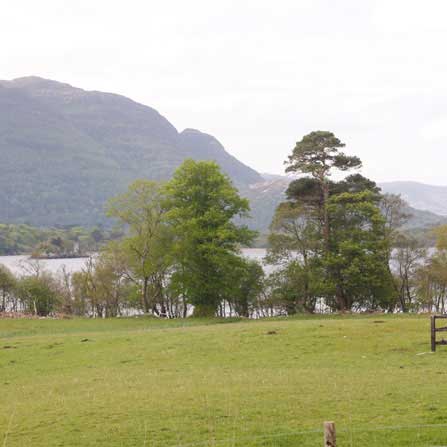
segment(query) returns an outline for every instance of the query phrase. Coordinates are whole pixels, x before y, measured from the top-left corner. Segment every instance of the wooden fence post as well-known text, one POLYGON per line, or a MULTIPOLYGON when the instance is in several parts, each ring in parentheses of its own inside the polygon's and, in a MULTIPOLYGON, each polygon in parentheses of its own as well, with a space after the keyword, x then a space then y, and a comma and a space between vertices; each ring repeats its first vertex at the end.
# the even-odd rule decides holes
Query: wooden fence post
POLYGON ((336 436, 335 423, 333 422, 324 422, 324 447, 336 447, 336 436))
POLYGON ((431 318, 431 351, 434 352, 436 351, 436 317, 432 315, 431 318))

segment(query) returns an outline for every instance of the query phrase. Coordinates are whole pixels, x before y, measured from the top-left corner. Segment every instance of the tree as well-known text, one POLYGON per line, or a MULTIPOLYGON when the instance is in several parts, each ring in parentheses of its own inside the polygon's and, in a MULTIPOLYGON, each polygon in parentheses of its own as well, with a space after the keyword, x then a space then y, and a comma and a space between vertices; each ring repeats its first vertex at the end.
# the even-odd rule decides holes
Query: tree
POLYGON ((256 233, 243 226, 236 225, 233 218, 247 216, 249 209, 248 201, 240 196, 228 177, 221 172, 219 166, 213 162, 186 160, 176 171, 172 179, 166 186, 167 219, 170 223, 175 238, 173 249, 175 268, 173 279, 180 291, 194 307, 194 315, 199 316, 211 316, 215 315, 222 296, 227 296, 226 289, 230 286, 227 266, 234 264, 239 254, 239 245, 251 243, 256 233))
POLYGON ((102 229, 102 228, 95 227, 91 232, 90 235, 91 239, 93 240, 95 249, 98 250, 100 246, 101 242, 105 241, 104 240, 104 233, 102 229))
POLYGON ((17 289, 17 295, 24 305, 27 311, 39 316, 47 316, 56 311, 61 298, 57 293, 57 287, 53 277, 47 272, 43 272, 38 275, 26 276, 18 280, 17 289))
POLYGON ((416 287, 419 303, 430 312, 435 311, 444 314, 447 308, 447 253, 444 251, 436 253, 426 260, 426 263, 418 268, 416 272, 416 287))
POLYGON ((386 224, 386 229, 392 244, 393 244, 395 240, 400 238, 399 231, 412 215, 408 211, 409 206, 401 197, 400 195, 392 194, 382 194, 380 207, 385 218, 386 224))
POLYGON ((355 168, 361 167, 361 161, 358 157, 352 156, 348 156, 338 150, 346 146, 331 132, 325 131, 315 131, 303 137, 296 145, 288 159, 286 172, 309 174, 317 181, 322 194, 320 213, 323 224, 323 235, 327 246, 329 242, 330 230, 328 207, 329 195, 330 191, 329 178, 334 170, 346 171, 355 168))
POLYGON ((13 296, 13 293, 16 287, 16 280, 14 276, 10 270, 4 265, 0 264, 0 312, 5 312, 7 309, 8 303, 13 296))
POLYGON ((118 250, 109 249, 101 252, 99 256, 95 259, 90 258, 82 271, 74 273, 72 279, 74 300, 73 307, 76 314, 81 315, 91 315, 95 317, 115 317, 121 314, 123 308, 129 308, 131 305, 132 285, 126 273, 127 267, 126 260, 122 252, 118 250))
POLYGON ((394 240, 395 250, 393 254, 392 259, 394 266, 396 287, 398 294, 398 298, 402 312, 408 312, 415 303, 416 293, 415 283, 417 272, 426 256, 426 250, 419 246, 418 241, 410 236, 399 234, 394 240))
POLYGON ((305 136, 295 147, 287 162, 288 166, 286 171, 311 175, 293 181, 286 192, 287 201, 278 207, 271 228, 269 259, 284 260, 283 268, 276 274, 279 286, 272 289, 289 303, 288 313, 294 309, 312 310, 319 298, 325 297, 327 305, 335 310, 349 310, 354 306, 361 308, 386 306, 392 295, 392 278, 388 263, 389 246, 386 229, 386 222, 379 208, 381 197, 380 190, 375 183, 359 174, 350 175, 338 182, 329 179, 335 170, 345 171, 362 166, 360 159, 354 156, 348 156, 339 150, 345 145, 330 132, 317 131, 305 136))
POLYGON ((436 248, 438 252, 447 252, 447 225, 442 225, 433 229, 433 234, 435 235, 436 239, 436 248))
POLYGON ((375 182, 357 173, 358 174, 352 174, 348 176, 342 180, 338 182, 330 182, 330 195, 334 195, 344 193, 359 193, 367 191, 378 199, 382 197, 380 189, 375 182))
POLYGON ((321 281, 317 278, 322 276, 316 274, 319 269, 319 255, 321 251, 321 241, 319 237, 318 226, 312 218, 312 213, 307 212, 310 208, 296 202, 284 202, 277 207, 270 229, 269 242, 269 247, 266 259, 268 263, 280 266, 279 270, 273 277, 273 290, 276 297, 282 304, 286 304, 288 314, 300 311, 314 312, 317 299, 321 294, 321 281))
POLYGON ((388 242, 385 229, 385 220, 378 206, 378 196, 369 190, 357 193, 344 193, 331 197, 328 209, 331 220, 331 237, 329 243, 329 250, 323 258, 323 262, 330 292, 328 304, 337 310, 343 311, 352 309, 353 304, 360 308, 386 308, 393 294, 393 284, 388 264, 388 242))
POLYGON ((436 238, 436 249, 430 257, 426 258, 425 263, 419 262, 419 266, 416 270, 415 274, 416 282, 415 286, 419 302, 430 312, 434 310, 437 312, 445 313, 447 308, 447 225, 442 225, 432 230, 436 238))
POLYGON ((114 198, 109 201, 107 212, 110 217, 114 217, 125 228, 126 236, 121 240, 113 244, 127 256, 129 269, 128 273, 130 278, 141 287, 141 301, 144 312, 158 312, 157 303, 161 303, 161 312, 164 313, 163 306, 163 281, 170 266, 170 247, 172 240, 172 234, 165 218, 166 211, 164 203, 165 199, 163 189, 158 183, 144 180, 138 180, 131 185, 127 192, 114 198))
POLYGON ((344 171, 361 167, 360 158, 339 152, 345 145, 330 132, 317 131, 305 136, 295 147, 287 162, 288 166, 285 171, 311 175, 292 181, 287 191, 287 201, 278 207, 271 228, 269 258, 285 260, 283 268, 276 274, 279 286, 273 289, 289 303, 288 313, 294 309, 304 309, 312 311, 318 299, 324 297, 328 306, 335 310, 350 310, 354 305, 360 308, 385 306, 392 295, 392 278, 387 261, 389 250, 384 218, 379 207, 381 197, 380 190, 375 183, 359 174, 350 175, 338 182, 329 179, 335 170, 344 171))
MULTIPOLYGON (((234 309, 236 315, 249 318, 252 315, 258 304, 260 294, 262 293, 264 286, 264 272, 262 267, 257 261, 240 257, 234 258, 235 264, 227 266, 227 276, 230 280, 228 287, 223 290, 229 296, 222 296, 223 300, 229 303, 230 307, 230 316, 234 309)), ((221 316, 225 316, 224 312, 221 316)))
POLYGON ((298 312, 314 313, 318 299, 323 293, 324 287, 322 271, 317 264, 305 266, 299 259, 293 259, 270 275, 268 281, 272 303, 283 313, 290 315, 296 314, 298 312))

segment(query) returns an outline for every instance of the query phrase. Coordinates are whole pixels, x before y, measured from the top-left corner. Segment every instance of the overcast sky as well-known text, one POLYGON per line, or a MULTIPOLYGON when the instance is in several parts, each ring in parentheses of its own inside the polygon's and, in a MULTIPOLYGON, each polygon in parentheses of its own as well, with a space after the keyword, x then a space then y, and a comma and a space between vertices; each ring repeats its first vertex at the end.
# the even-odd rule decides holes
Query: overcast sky
POLYGON ((299 138, 313 130, 332 130, 347 146, 346 151, 360 156, 364 163, 363 173, 378 181, 411 180, 447 185, 447 0, 237 0, 125 0, 3 0, 0 15, 0 80, 35 74, 84 88, 119 93, 157 109, 179 129, 192 127, 215 135, 234 156, 261 172, 283 173, 283 162, 299 138))

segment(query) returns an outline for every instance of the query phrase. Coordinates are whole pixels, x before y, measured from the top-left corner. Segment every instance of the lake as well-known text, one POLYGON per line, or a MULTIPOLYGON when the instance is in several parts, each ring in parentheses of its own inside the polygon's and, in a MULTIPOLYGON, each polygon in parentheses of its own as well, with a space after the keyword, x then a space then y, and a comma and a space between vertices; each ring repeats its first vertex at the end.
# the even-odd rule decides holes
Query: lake
MULTIPOLYGON (((63 259, 58 259, 40 260, 38 261, 43 269, 51 272, 52 273, 60 273, 64 267, 67 272, 72 273, 79 271, 85 266, 88 258, 71 258, 69 259, 65 258, 63 259)), ((27 263, 32 262, 36 262, 36 260, 32 260, 27 256, 0 256, 0 264, 4 265, 16 275, 22 275, 27 273, 27 263)), ((252 249, 243 249, 242 254, 248 258, 256 260, 261 263, 266 253, 265 249, 254 248, 252 249)))

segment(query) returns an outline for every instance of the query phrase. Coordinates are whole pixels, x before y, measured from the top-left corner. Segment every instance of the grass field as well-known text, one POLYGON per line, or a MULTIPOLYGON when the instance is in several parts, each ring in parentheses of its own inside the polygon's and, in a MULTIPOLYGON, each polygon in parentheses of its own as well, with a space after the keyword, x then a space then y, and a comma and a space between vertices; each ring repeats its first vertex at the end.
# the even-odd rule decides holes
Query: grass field
POLYGON ((224 447, 281 446, 322 446, 322 421, 335 420, 338 431, 338 446, 447 446, 447 348, 441 347, 436 354, 429 354, 429 317, 375 316, 365 317, 317 317, 255 321, 183 320, 160 321, 152 319, 78 320, 0 320, 0 447, 81 446, 220 446, 224 447))

